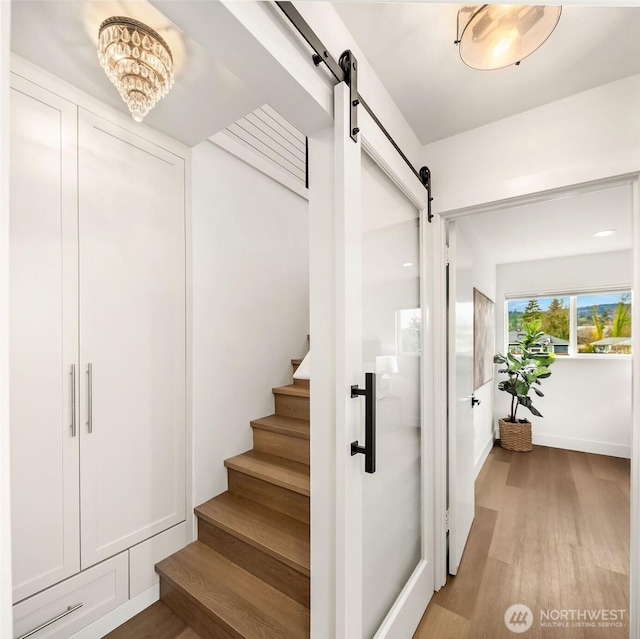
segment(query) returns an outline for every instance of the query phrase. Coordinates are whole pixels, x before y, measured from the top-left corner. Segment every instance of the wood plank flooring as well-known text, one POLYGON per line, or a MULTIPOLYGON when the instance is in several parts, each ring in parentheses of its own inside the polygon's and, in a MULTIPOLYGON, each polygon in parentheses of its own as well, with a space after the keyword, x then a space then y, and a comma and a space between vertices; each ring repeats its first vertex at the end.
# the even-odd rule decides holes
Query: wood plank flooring
POLYGON ((495 446, 476 480, 476 515, 457 577, 449 576, 446 586, 435 594, 413 639, 511 639, 518 635, 507 628, 504 621, 505 612, 512 604, 526 604, 533 613, 533 625, 521 636, 533 639, 628 639, 629 580, 630 460, 537 446, 530 453, 515 453, 495 446), (586 611, 602 611, 624 611, 622 626, 603 626, 600 621, 586 621, 578 616, 586 611), (566 615, 566 620, 554 619, 554 615, 566 615), (564 625, 549 626, 554 620, 564 625))

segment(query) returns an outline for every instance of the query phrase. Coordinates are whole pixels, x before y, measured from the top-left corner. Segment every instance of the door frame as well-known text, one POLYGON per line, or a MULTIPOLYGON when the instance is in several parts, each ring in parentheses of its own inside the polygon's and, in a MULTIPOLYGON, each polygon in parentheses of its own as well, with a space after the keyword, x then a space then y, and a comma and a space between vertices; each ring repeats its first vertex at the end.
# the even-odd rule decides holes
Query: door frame
MULTIPOLYGON (((0 2, 0 352, 5 353, 9 352, 9 200, 9 173, 10 165, 9 148, 10 126, 9 100, 10 88, 10 44, 11 2, 0 2)), ((9 357, 3 357, 0 361, 0 636, 11 636, 13 623, 12 616, 11 525, 10 496, 10 467, 9 396, 9 357)))
MULTIPOLYGON (((437 590, 445 585, 447 577, 447 552, 446 511, 448 484, 446 460, 448 427, 446 410, 448 399, 448 391, 446 383, 447 368, 450 364, 446 346, 447 325, 446 310, 446 290, 445 281, 448 256, 446 245, 447 222, 473 215, 514 206, 534 203, 622 185, 630 185, 632 189, 633 239, 633 276, 632 341, 634 353, 640 353, 640 304, 636 303, 640 298, 640 171, 598 180, 575 184, 553 189, 437 213, 434 218, 436 226, 434 237, 432 272, 435 281, 431 284, 436 294, 434 302, 434 329, 439 338, 434 346, 435 402, 436 418, 435 447, 435 506, 436 510, 435 531, 435 580, 437 590)), ((640 637, 640 480, 640 401, 635 401, 632 410, 631 479, 630 579, 629 628, 631 637, 640 637)), ((640 356, 634 356, 632 365, 633 375, 632 397, 640 399, 640 356)))

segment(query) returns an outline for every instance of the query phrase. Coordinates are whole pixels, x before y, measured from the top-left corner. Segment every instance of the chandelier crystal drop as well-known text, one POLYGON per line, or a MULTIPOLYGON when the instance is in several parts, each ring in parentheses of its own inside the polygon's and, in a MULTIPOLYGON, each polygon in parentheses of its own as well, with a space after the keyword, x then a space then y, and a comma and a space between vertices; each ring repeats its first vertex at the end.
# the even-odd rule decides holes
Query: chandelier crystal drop
POLYGON ((167 44, 154 30, 142 23, 131 18, 115 16, 107 19, 101 25, 99 31, 98 58, 108 77, 116 87, 129 109, 135 121, 141 122, 158 101, 168 93, 174 82, 172 54, 167 44))

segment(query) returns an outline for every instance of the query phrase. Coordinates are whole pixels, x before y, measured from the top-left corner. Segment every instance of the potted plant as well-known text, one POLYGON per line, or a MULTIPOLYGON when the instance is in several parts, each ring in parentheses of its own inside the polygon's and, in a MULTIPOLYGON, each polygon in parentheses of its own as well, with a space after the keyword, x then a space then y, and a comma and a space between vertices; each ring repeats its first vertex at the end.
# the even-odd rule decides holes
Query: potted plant
POLYGON ((494 356, 494 363, 505 365, 497 372, 507 375, 507 379, 499 382, 498 389, 511 395, 511 405, 508 417, 499 420, 501 446, 505 449, 519 451, 529 451, 533 449, 531 434, 531 422, 526 419, 517 419, 518 406, 524 406, 535 416, 542 417, 541 413, 535 408, 529 395, 532 389, 539 398, 545 396, 538 387, 543 379, 548 378, 551 374, 549 367, 555 360, 555 353, 546 353, 532 352, 533 348, 539 346, 544 335, 541 330, 542 322, 537 319, 523 324, 522 329, 524 333, 513 352, 509 351, 506 355, 499 353, 494 356))

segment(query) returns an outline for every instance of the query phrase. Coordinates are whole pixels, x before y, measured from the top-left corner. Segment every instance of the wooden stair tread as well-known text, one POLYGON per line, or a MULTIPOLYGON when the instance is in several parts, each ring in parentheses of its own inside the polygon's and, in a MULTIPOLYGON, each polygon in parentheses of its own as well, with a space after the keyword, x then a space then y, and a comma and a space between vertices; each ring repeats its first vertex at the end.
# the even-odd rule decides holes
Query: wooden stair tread
POLYGON ((107 635, 104 639, 203 639, 179 617, 162 601, 157 601, 107 635))
POLYGON ((302 362, 304 358, 292 358, 291 361, 291 365, 294 366, 299 366, 302 362))
POLYGON ((299 419, 295 418, 275 414, 251 421, 251 427, 271 431, 303 439, 310 440, 310 424, 308 420, 299 419))
POLYGON ((160 576, 184 596, 204 614, 237 639, 309 639, 309 610, 200 542, 195 542, 155 566, 160 576))
POLYGON ((272 390, 274 394, 286 395, 299 397, 310 398, 310 389, 307 387, 294 384, 287 385, 273 388, 272 390))
POLYGON ((307 465, 272 455, 251 450, 240 455, 227 459, 224 463, 227 468, 252 476, 256 478, 282 487, 306 496, 310 496, 310 469, 307 465))
POLYGON ((228 491, 195 508, 197 516, 215 526, 308 576, 310 575, 310 551, 309 526, 292 518, 228 491))

